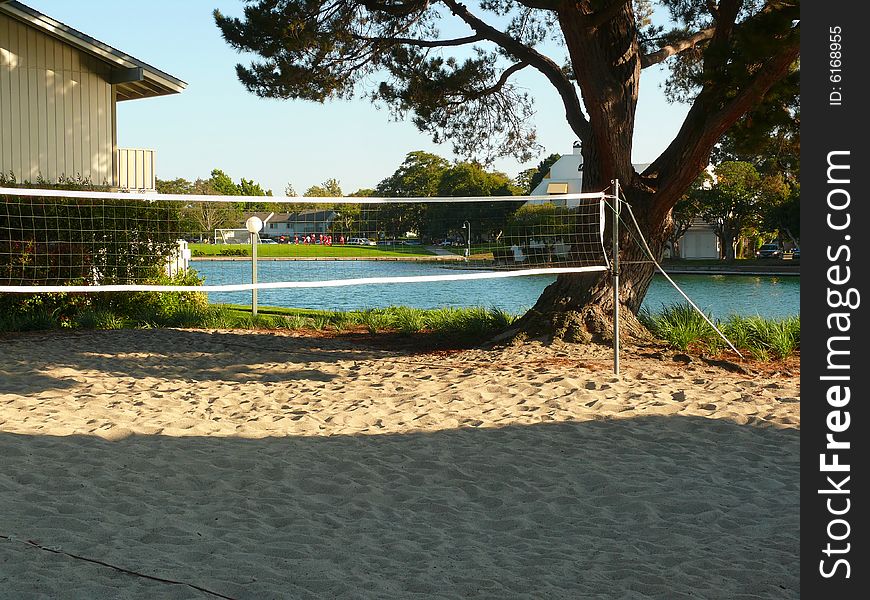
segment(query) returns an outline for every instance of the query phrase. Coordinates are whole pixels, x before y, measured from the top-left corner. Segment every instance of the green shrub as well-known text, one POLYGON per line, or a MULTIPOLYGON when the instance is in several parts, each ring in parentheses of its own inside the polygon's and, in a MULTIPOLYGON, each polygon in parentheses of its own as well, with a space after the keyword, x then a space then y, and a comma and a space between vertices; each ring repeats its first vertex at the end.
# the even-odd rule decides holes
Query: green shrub
POLYGON ((365 326, 370 333, 374 334, 380 331, 385 331, 391 327, 391 319, 387 313, 381 309, 367 309, 359 314, 360 323, 365 326))
POLYGON ((219 255, 224 256, 250 256, 250 250, 244 246, 239 248, 223 248, 219 250, 219 255))
POLYGON ((57 318, 57 311, 52 310, 47 307, 39 307, 28 313, 19 316, 16 331, 44 331, 50 329, 56 329, 60 327, 60 322, 57 318))

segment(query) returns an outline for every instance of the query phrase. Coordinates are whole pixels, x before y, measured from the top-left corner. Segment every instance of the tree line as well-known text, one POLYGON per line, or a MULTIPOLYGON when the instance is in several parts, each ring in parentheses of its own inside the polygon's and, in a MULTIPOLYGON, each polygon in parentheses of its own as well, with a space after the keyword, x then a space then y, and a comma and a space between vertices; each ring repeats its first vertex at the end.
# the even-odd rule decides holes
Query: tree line
MULTIPOLYGON (((798 246, 800 236, 799 201, 799 146, 792 141, 797 132, 792 131, 786 136, 771 136, 752 145, 734 135, 724 138, 713 157, 720 161, 700 174, 672 211, 673 226, 668 237, 670 248, 676 249, 681 238, 698 219, 710 224, 719 239, 723 258, 753 257, 758 245, 772 239, 798 246)), ((379 206, 376 214, 358 205, 339 203, 274 203, 267 200, 272 193, 253 180, 241 178, 237 184, 222 170, 214 169, 209 178, 190 181, 184 179, 158 180, 157 187, 160 193, 264 196, 261 203, 194 203, 185 208, 188 229, 196 234, 213 232, 217 228, 240 227, 246 213, 271 211, 283 213, 316 209, 336 212, 333 228, 336 232, 375 231, 388 238, 402 237, 410 231, 429 242, 457 235, 465 221, 469 221, 477 238, 497 239, 511 224, 553 219, 555 207, 537 208, 523 206, 523 202, 428 204, 393 203, 379 206)), ((330 178, 305 190, 304 197, 474 197, 528 195, 541 182, 560 155, 552 154, 512 179, 502 172, 488 170, 477 162, 452 162, 433 153, 412 150, 395 171, 372 188, 362 188, 346 195, 338 179, 330 178)), ((284 191, 287 196, 297 196, 292 184, 288 183, 284 191)))
MULTIPOLYGON (((264 196, 263 202, 215 203, 204 202, 192 203, 185 208, 187 214, 186 227, 197 235, 212 232, 216 229, 240 227, 245 213, 256 212, 290 213, 313 209, 333 211, 337 214, 332 227, 337 231, 375 231, 388 238, 404 237, 410 231, 426 240, 434 240, 454 234, 466 220, 471 222, 476 235, 498 236, 509 216, 519 209, 523 202, 462 203, 458 204, 393 203, 379 205, 376 212, 355 204, 321 202, 315 203, 277 203, 267 201, 273 193, 252 180, 242 178, 237 184, 222 170, 214 169, 208 179, 198 179, 192 182, 182 178, 157 181, 157 192, 169 194, 204 194, 264 196)), ((522 195, 528 193, 534 169, 513 179, 499 171, 488 170, 478 162, 451 162, 444 158, 424 151, 414 151, 407 154, 401 165, 373 188, 360 189, 345 195, 338 179, 332 178, 308 188, 302 195, 311 198, 349 197, 477 197, 522 195)), ((292 184, 286 185, 285 196, 297 196, 292 184)), ((540 172, 538 180, 546 174, 540 172)))

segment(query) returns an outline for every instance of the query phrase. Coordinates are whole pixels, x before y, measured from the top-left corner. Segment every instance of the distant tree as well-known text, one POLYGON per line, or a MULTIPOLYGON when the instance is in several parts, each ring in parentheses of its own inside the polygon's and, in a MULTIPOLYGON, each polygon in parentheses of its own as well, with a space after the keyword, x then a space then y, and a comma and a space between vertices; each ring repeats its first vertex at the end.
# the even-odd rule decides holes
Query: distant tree
MULTIPOLYGON (((193 202, 185 206, 185 214, 188 220, 192 223, 191 232, 210 238, 213 234, 215 229, 237 227, 244 211, 242 206, 236 203, 222 202, 193 202)), ((213 185, 214 177, 207 180, 198 179, 191 185, 189 193, 199 195, 220 195, 213 185)))
POLYGON ((307 197, 340 197, 344 195, 339 183, 337 179, 332 178, 325 181, 319 186, 315 185, 308 188, 304 194, 307 197))
POLYGON ((799 246, 800 236, 800 184, 789 185, 787 193, 782 194, 782 201, 773 204, 763 216, 763 226, 770 231, 777 231, 780 238, 788 238, 794 246, 799 246))
POLYGON ((530 168, 522 171, 516 175, 513 182, 515 187, 521 190, 523 195, 527 195, 532 188, 531 183, 533 177, 537 172, 537 168, 530 168))
MULTIPOLYGON (((284 205, 268 202, 256 203, 197 202, 187 205, 184 210, 188 229, 197 235, 212 234, 215 229, 237 227, 244 213, 256 211, 282 211, 284 205)), ((180 194, 246 196, 260 196, 267 197, 272 195, 271 190, 264 190, 258 182, 242 178, 237 185, 222 169, 213 169, 208 179, 198 179, 192 182, 182 178, 171 180, 157 180, 157 191, 166 194, 180 194)))
POLYGON ((165 194, 188 194, 193 193, 192 191, 193 183, 183 178, 178 178, 171 180, 162 180, 158 178, 156 180, 156 189, 158 193, 165 194))
POLYGON ((241 191, 238 185, 234 183, 230 177, 225 172, 220 169, 213 169, 208 182, 214 194, 228 196, 241 195, 241 191))
POLYGON ((253 181, 242 178, 238 185, 240 195, 247 196, 272 196, 272 190, 264 190, 260 184, 253 181))
POLYGON ((421 151, 412 151, 407 154, 403 162, 392 175, 380 182, 375 189, 378 195, 384 197, 428 197, 437 195, 442 176, 450 166, 449 161, 437 155, 421 151))
MULTIPOLYGON (((466 220, 471 225, 473 238, 478 239, 482 236, 498 239, 501 235, 509 215, 519 208, 524 202, 485 202, 441 204, 430 205, 425 221, 424 233, 427 237, 436 238, 457 234, 466 220)), ((510 178, 504 173, 487 171, 481 164, 472 162, 459 162, 443 172, 438 188, 438 196, 471 197, 502 196, 511 196, 520 191, 514 185, 510 178)))
POLYGON ((668 244, 672 250, 676 250, 679 241, 691 227, 695 220, 701 217, 702 209, 700 203, 700 192, 712 185, 713 180, 709 172, 705 170, 699 176, 688 191, 681 198, 674 207, 672 213, 673 228, 668 238, 668 244))
POLYGON ((371 197, 375 196, 376 192, 374 189, 368 188, 361 188, 350 194, 349 193, 348 197, 371 197))
POLYGON ((284 192, 285 196, 291 197, 295 197, 298 196, 298 195, 292 183, 288 182, 285 187, 284 192))
POLYGON ((753 165, 744 162, 726 161, 714 167, 716 181, 711 187, 698 189, 694 192, 700 205, 702 218, 712 225, 720 241, 725 259, 734 259, 738 239, 748 228, 756 228, 762 225, 764 212, 772 205, 782 201, 783 188, 765 181, 753 165))
POLYGON ((462 162, 454 165, 443 172, 438 183, 437 196, 468 196, 472 197, 495 196, 511 196, 516 191, 510 178, 503 173, 486 171, 481 164, 472 162, 462 162))
MULTIPOLYGON (((404 160, 394 173, 379 183, 375 189, 376 195, 382 197, 429 197, 437 195, 442 176, 450 166, 449 161, 437 155, 421 151, 414 151, 407 154, 404 160)), ((419 232, 424 226, 426 208, 425 204, 414 204, 397 203, 381 205, 379 209, 379 223, 384 235, 391 238, 404 236, 409 232, 419 232)))

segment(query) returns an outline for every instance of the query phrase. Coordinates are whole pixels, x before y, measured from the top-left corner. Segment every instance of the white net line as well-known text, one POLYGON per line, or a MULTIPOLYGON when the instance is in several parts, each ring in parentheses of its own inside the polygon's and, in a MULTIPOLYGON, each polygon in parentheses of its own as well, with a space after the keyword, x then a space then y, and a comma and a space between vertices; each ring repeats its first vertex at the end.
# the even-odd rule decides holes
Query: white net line
POLYGON ((217 196, 0 188, 0 293, 131 291, 196 291, 211 292, 330 287, 350 285, 453 281, 600 271, 609 269, 603 242, 605 193, 540 196, 375 198, 359 197, 217 196), (191 267, 206 278, 202 285, 170 285, 157 276, 185 272, 191 267), (243 221, 252 215, 266 222, 254 249, 243 221), (251 282, 250 270, 239 269, 239 261, 251 264, 250 253, 256 249, 262 270, 257 282, 251 282), (389 260, 413 265, 420 272, 392 274, 385 267, 389 260))
POLYGON ((556 202, 565 200, 598 199, 605 199, 605 192, 559 194, 526 196, 481 196, 449 197, 375 197, 365 196, 353 197, 259 196, 232 196, 185 194, 166 194, 147 192, 105 192, 99 191, 0 187, 0 195, 70 199, 74 198, 100 200, 133 200, 193 202, 258 203, 266 202, 283 203, 314 204, 334 203, 343 204, 427 203, 476 202, 500 202, 521 200, 547 202, 556 202))

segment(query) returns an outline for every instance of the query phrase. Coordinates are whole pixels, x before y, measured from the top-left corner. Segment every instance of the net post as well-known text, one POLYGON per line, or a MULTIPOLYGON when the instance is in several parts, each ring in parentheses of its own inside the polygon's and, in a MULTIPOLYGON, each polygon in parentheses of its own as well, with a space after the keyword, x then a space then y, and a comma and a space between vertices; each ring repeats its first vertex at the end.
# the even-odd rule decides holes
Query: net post
POLYGON ((611 181, 614 189, 613 221, 612 232, 612 250, 613 254, 612 263, 613 310, 613 365, 614 375, 619 376, 620 372, 619 349, 620 338, 619 319, 619 255, 618 232, 618 224, 620 209, 620 198, 619 181, 616 179, 611 181))
POLYGON ((246 220, 246 230, 250 233, 250 237, 252 252, 252 286, 251 290, 252 294, 252 316, 257 316, 257 260, 257 250, 259 234, 263 227, 263 223, 261 219, 255 215, 246 220))
POLYGON ((252 283, 255 287, 252 287, 252 316, 256 317, 258 309, 257 303, 258 299, 258 291, 256 287, 257 281, 257 239, 258 233, 251 233, 252 257, 252 283))

